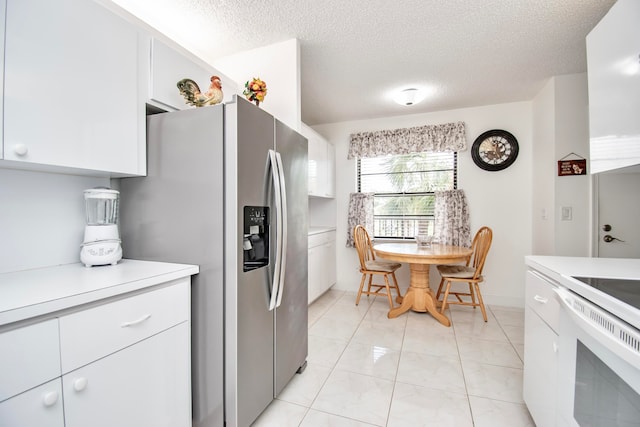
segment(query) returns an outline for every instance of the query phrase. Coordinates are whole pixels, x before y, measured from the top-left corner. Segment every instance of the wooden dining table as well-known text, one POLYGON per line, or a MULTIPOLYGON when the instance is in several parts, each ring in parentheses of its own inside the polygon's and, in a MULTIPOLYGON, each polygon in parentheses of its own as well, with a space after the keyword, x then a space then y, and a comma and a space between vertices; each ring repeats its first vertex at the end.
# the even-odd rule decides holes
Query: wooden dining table
POLYGON ((438 303, 434 293, 429 286, 429 272, 431 264, 453 264, 465 261, 472 253, 472 248, 440 244, 432 244, 428 246, 419 246, 413 243, 383 243, 374 245, 373 249, 377 257, 403 263, 408 263, 410 267, 410 285, 399 307, 391 309, 388 314, 388 318, 394 318, 404 313, 410 309, 417 312, 428 312, 441 323, 446 326, 451 326, 450 320, 438 311, 438 303))

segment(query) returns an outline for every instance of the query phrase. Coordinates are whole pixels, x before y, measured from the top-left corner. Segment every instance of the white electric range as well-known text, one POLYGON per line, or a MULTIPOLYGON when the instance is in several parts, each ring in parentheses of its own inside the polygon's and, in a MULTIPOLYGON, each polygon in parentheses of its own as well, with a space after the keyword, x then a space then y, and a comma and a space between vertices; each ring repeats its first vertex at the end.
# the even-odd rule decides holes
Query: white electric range
POLYGON ((640 425, 640 259, 616 259, 530 256, 526 258, 526 264, 532 269, 543 275, 552 284, 556 299, 560 306, 557 353, 557 375, 558 381, 556 426, 591 426, 640 425))

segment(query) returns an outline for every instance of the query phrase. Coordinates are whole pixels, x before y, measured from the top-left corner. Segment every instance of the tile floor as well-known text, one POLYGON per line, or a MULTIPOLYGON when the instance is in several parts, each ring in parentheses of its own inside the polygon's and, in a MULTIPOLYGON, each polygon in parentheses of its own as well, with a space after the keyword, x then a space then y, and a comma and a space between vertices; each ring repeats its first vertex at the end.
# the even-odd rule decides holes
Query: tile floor
POLYGON ((302 374, 296 375, 280 395, 255 422, 253 426, 348 427, 363 427, 376 426, 399 427, 434 426, 516 427, 535 426, 522 400, 523 337, 524 313, 522 309, 494 306, 487 307, 488 323, 484 322, 479 309, 455 306, 448 312, 453 327, 444 327, 429 315, 410 311, 394 319, 387 319, 388 304, 386 299, 363 296, 359 306, 355 306, 355 293, 330 290, 309 307, 309 345, 308 366, 302 374))

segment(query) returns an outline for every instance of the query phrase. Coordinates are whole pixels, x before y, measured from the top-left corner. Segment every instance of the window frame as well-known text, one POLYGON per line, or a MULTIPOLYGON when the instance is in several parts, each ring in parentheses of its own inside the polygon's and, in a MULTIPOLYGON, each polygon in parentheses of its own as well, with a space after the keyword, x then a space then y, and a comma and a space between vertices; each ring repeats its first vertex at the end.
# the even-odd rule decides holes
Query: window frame
MULTIPOLYGON (((435 196, 435 191, 422 191, 420 192, 387 192, 381 193, 373 192, 374 198, 379 197, 418 196, 435 196)), ((458 189, 458 151, 447 152, 453 154, 453 169, 428 169, 423 172, 438 172, 452 170, 453 172, 453 186, 451 189, 458 189)), ((370 230, 373 238, 394 241, 412 240, 414 236, 382 236, 376 235, 374 226, 374 230, 370 230)), ((362 182, 361 175, 362 171, 361 158, 357 158, 356 167, 357 192, 361 192, 362 188, 362 182)), ((433 224, 434 220, 435 220, 434 215, 406 215, 403 213, 399 218, 405 218, 416 219, 418 222, 422 217, 433 224)), ((418 153, 409 153, 412 154, 419 154, 430 153, 428 152, 422 152, 418 153)), ((374 224, 377 216, 374 213, 374 224)), ((405 156, 408 154, 399 154, 398 156, 405 156)))

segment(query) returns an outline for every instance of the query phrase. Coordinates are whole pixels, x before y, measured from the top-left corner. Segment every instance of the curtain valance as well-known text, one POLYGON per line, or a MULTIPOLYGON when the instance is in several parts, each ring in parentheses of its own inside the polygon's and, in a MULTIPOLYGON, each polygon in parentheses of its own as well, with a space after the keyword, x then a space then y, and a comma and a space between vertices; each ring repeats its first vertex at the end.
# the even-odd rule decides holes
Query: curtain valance
POLYGON ((437 124, 390 130, 386 130, 371 132, 361 132, 350 135, 350 141, 348 159, 367 157, 367 158, 421 152, 434 152, 461 151, 466 149, 466 135, 464 122, 437 124))

